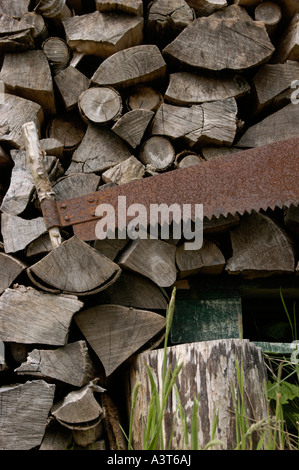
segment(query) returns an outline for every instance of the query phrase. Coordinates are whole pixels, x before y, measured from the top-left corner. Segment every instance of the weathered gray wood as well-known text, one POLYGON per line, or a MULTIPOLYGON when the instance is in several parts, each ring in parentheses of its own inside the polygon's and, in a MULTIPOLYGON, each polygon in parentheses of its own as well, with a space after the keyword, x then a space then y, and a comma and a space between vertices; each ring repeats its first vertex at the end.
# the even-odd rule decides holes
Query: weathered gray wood
POLYGON ((28 354, 27 361, 22 363, 15 371, 18 375, 28 375, 45 379, 49 378, 72 385, 75 387, 82 387, 92 380, 97 377, 97 371, 89 355, 86 342, 81 340, 76 342, 67 344, 64 346, 54 350, 46 350, 34 349, 28 354))
POLYGON ((80 311, 75 317, 75 320, 86 340, 95 352, 103 365, 107 377, 111 375, 120 365, 155 336, 162 331, 165 326, 165 318, 161 315, 149 311, 139 310, 118 305, 97 305, 80 311))
POLYGON ((55 116, 49 123, 46 130, 46 134, 48 138, 54 138, 63 143, 64 151, 69 152, 73 152, 80 144, 85 134, 86 130, 86 126, 78 114, 75 110, 64 113, 60 113, 55 116))
POLYGON ((244 148, 256 147, 284 140, 298 136, 299 115, 297 106, 291 103, 265 118, 256 124, 248 128, 238 141, 236 142, 235 147, 244 148))
POLYGON ((153 135, 162 135, 174 139, 183 139, 191 146, 195 144, 202 145, 214 144, 219 145, 231 145, 235 138, 237 127, 236 123, 237 115, 237 105, 234 98, 229 98, 224 100, 204 103, 201 105, 194 105, 190 107, 175 106, 165 103, 160 106, 152 122, 151 131, 153 135))
POLYGON ((78 173, 62 177, 53 184, 52 188, 55 194, 55 199, 58 201, 75 198, 85 194, 91 193, 95 192, 98 188, 101 179, 100 176, 93 174, 78 173))
POLYGON ((24 51, 34 48, 34 28, 26 26, 19 21, 6 14, 0 13, 0 45, 2 53, 8 52, 19 51, 24 51))
POLYGON ((73 51, 82 52, 88 55, 94 55, 106 58, 115 53, 122 50, 142 43, 143 39, 143 17, 132 16, 125 14, 115 14, 111 15, 105 12, 94 11, 96 12, 64 19, 62 21, 64 28, 67 42, 73 51))
POLYGON ((52 451, 56 451, 67 450, 71 444, 72 440, 72 431, 62 426, 53 419, 46 428, 44 436, 41 444, 38 450, 52 451))
POLYGON ((143 4, 142 0, 96 0, 96 9, 99 11, 110 11, 114 12, 117 11, 142 17, 143 15, 143 4))
POLYGON ((166 64, 161 53, 156 45, 139 45, 125 49, 115 54, 103 61, 91 78, 93 83, 99 85, 110 85, 117 88, 122 87, 126 87, 138 84, 146 83, 154 80, 164 78, 166 71, 166 64))
POLYGON ((64 148, 63 143, 58 140, 54 138, 45 138, 40 140, 40 144, 41 148, 45 151, 46 155, 53 156, 57 157, 60 161, 61 160, 63 159, 63 152, 64 148))
POLYGON ((136 109, 126 113, 121 117, 117 121, 112 128, 113 132, 117 134, 120 137, 134 149, 141 143, 142 139, 147 128, 154 115, 153 111, 145 109, 136 109))
POLYGON ((121 116, 122 110, 122 99, 119 93, 111 87, 91 87, 81 94, 78 101, 78 105, 81 116, 87 124, 90 122, 97 125, 105 125, 113 123, 121 116))
POLYGON ((118 262, 121 267, 131 270, 144 276, 150 279, 160 287, 170 287, 175 282, 176 278, 175 255, 176 247, 158 239, 142 239, 140 238, 133 241, 129 247, 124 250, 119 259, 118 262))
POLYGON ((40 105, 32 101, 17 96, 6 94, 3 103, 0 103, 0 142, 4 142, 18 149, 23 147, 24 143, 22 131, 22 124, 33 121, 36 125, 39 135, 44 119, 44 115, 40 105))
POLYGON ((50 19, 57 20, 62 19, 60 18, 68 17, 72 16, 72 13, 70 9, 66 3, 66 0, 43 0, 39 2, 38 1, 37 8, 36 6, 37 11, 45 17, 50 19))
POLYGON ((169 79, 169 84, 164 96, 165 101, 171 104, 183 106, 187 106, 191 104, 198 104, 209 101, 223 100, 227 98, 238 98, 244 95, 250 90, 250 86, 246 79, 240 76, 225 75, 220 77, 215 77, 202 74, 204 73, 181 72, 171 73, 169 79))
MULTIPOLYGON (((53 246, 48 232, 44 233, 27 245, 24 251, 25 256, 29 259, 29 264, 34 261, 31 259, 36 260, 36 257, 41 257, 47 255, 53 248, 53 246)), ((61 240, 64 241, 64 238, 61 234, 61 240)))
POLYGON ((55 37, 50 37, 45 40, 42 45, 42 49, 44 53, 47 58, 52 71, 54 75, 58 73, 66 68, 70 62, 71 57, 71 53, 70 49, 67 44, 62 38, 53 36, 55 37))
POLYGON ((87 130, 81 143, 77 150, 73 153, 72 161, 69 167, 66 171, 66 174, 77 173, 85 173, 102 172, 130 157, 131 153, 125 143, 116 135, 112 131, 98 127, 93 124, 89 124, 87 130))
POLYGON ((24 249, 31 242, 47 231, 45 223, 43 217, 38 217, 34 219, 24 219, 20 217, 8 214, 2 213, 1 216, 1 230, 4 243, 4 249, 6 253, 15 253, 24 249))
POLYGON ((29 450, 41 444, 45 430, 50 409, 53 403, 55 390, 55 385, 49 384, 42 380, 36 380, 34 381, 29 381, 24 384, 18 384, 0 387, 1 409, 0 448, 7 450, 29 450))
POLYGON ((124 247, 127 244, 128 240, 126 239, 111 239, 108 238, 100 240, 98 238, 94 243, 94 247, 107 257, 112 260, 116 260, 115 259, 117 255, 124 247))
POLYGON ((124 161, 105 171, 102 175, 102 180, 106 183, 111 182, 120 185, 127 183, 134 180, 139 180, 144 176, 145 172, 145 168, 143 164, 133 156, 124 161))
POLYGON ((146 170, 157 172, 166 170, 171 166, 175 159, 175 150, 172 144, 169 139, 163 136, 153 136, 146 140, 140 149, 139 158, 146 168, 146 170))
POLYGON ((163 103, 163 96, 158 90, 151 87, 143 85, 140 85, 135 87, 130 91, 129 95, 126 100, 126 105, 129 110, 135 110, 144 109, 149 110, 153 112, 157 111, 158 107, 163 103))
POLYGON ((176 155, 175 162, 175 166, 178 168, 183 168, 195 165, 205 161, 202 157, 191 151, 183 151, 176 155))
MULTIPOLYGON (((214 417, 218 412, 218 422, 216 428, 215 439, 223 440, 223 446, 216 446, 212 449, 227 450, 234 449, 236 445, 235 422, 235 415, 233 411, 233 395, 236 399, 239 390, 236 369, 236 358, 243 372, 244 398, 247 417, 255 422, 267 417, 267 406, 264 385, 267 380, 267 376, 261 349, 256 346, 248 340, 229 339, 225 340, 206 341, 169 347, 167 364, 174 368, 177 363, 184 363, 176 382, 183 410, 186 416, 190 446, 191 440, 191 423, 194 398, 198 398, 198 444, 201 449, 210 441, 214 417)), ((147 366, 150 368, 159 392, 162 387, 162 376, 163 348, 152 351, 144 352, 131 360, 128 380, 129 386, 129 404, 135 384, 141 382, 135 408, 133 423, 133 448, 136 450, 144 448, 142 440, 144 419, 146 423, 149 404, 152 393, 147 366)), ((180 416, 176 413, 177 401, 173 389, 167 404, 163 425, 163 432, 164 442, 168 444, 173 425, 175 431, 172 437, 171 450, 178 450, 182 448, 184 432, 180 416)))
POLYGON ((47 255, 35 264, 28 268, 27 272, 31 279, 38 285, 45 290, 49 289, 64 293, 80 295, 88 295, 104 289, 115 281, 119 276, 121 272, 119 266, 103 255, 98 251, 80 239, 74 236, 55 248, 47 255))
POLYGON ((219 247, 212 241, 208 239, 204 239, 202 248, 198 250, 185 250, 184 244, 178 245, 176 252, 176 262, 179 272, 179 277, 181 278, 196 274, 198 273, 210 275, 219 275, 223 271, 226 261, 219 247))
POLYGON ((216 11, 220 9, 222 9, 226 7, 228 3, 226 0, 186 0, 189 6, 193 8, 198 16, 208 16, 212 14, 216 11))
POLYGON ((164 48, 163 53, 167 57, 183 64, 198 68, 202 68, 212 70, 222 70, 226 69, 239 70, 249 69, 268 61, 274 52, 274 48, 270 41, 264 25, 261 23, 242 19, 220 18, 210 17, 198 18, 188 26, 169 44, 164 48), (235 54, 230 54, 233 49, 235 54))
POLYGON ((273 57, 273 61, 277 63, 282 63, 288 60, 299 60, 299 11, 294 17, 291 22, 277 48, 275 53, 273 57))
POLYGON ((90 85, 90 81, 88 77, 87 77, 77 69, 71 66, 68 66, 63 70, 57 73, 54 79, 65 107, 66 111, 69 111, 76 108, 80 96, 84 91, 88 89, 90 85))
POLYGON ((19 19, 27 12, 28 12, 30 4, 30 0, 21 0, 17 1, 7 0, 2 0, 1 2, 0 9, 0 13, 2 13, 12 17, 12 18, 19 19))
POLYGON ((78 300, 76 296, 57 295, 41 292, 31 287, 19 286, 6 289, 0 298, 0 337, 2 341, 14 342, 28 344, 33 344, 35 343, 62 346, 66 344, 72 318, 75 313, 82 308, 83 303, 78 300))
POLYGON ((248 279, 256 277, 264 277, 278 274, 282 275, 294 273, 295 263, 294 248, 291 241, 282 229, 270 218, 262 214, 255 213, 241 217, 239 226, 230 231, 233 254, 227 262, 225 269, 229 274, 239 274, 248 279))
POLYGON ((270 37, 273 35, 282 17, 282 14, 280 6, 278 4, 271 1, 265 1, 262 3, 258 4, 256 8, 255 7, 254 17, 256 21, 262 21, 265 25, 267 31, 270 37))
POLYGON ((27 265, 18 259, 11 255, 3 253, 0 253, 0 295, 4 292, 6 288, 10 287, 17 277, 26 269, 27 265))
MULTIPOLYGON (((88 428, 82 430, 78 428, 79 429, 72 429, 72 436, 75 443, 82 448, 86 449, 94 444, 104 437, 105 437, 104 432, 104 428, 103 419, 99 422, 88 426, 88 428)), ((105 450, 105 446, 104 449, 99 447, 99 450, 105 450)), ((106 442, 104 441, 99 441, 101 442, 106 442)))
POLYGON ((31 12, 26 12, 22 17, 20 21, 20 25, 23 25, 29 27, 33 27, 34 29, 34 40, 36 47, 40 47, 43 42, 48 36, 48 29, 45 21, 42 15, 39 14, 34 11, 29 11, 31 12))

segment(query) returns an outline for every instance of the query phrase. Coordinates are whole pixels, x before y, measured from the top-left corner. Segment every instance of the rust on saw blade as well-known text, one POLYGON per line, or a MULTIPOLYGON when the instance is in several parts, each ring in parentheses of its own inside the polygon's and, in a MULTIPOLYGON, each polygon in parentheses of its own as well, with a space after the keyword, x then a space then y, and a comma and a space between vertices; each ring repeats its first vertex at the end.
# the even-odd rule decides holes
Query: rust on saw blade
MULTIPOLYGON (((102 204, 112 205, 115 210, 116 226, 118 226, 118 204, 120 196, 126 196, 126 207, 136 204, 142 204, 146 209, 149 216, 151 204, 165 204, 169 207, 173 204, 177 204, 182 208, 185 203, 193 207, 197 204, 203 204, 203 216, 208 218, 240 214, 247 212, 257 211, 299 204, 299 137, 287 140, 217 158, 191 167, 180 169, 102 190, 73 199, 58 202, 46 201, 42 205, 43 214, 47 227, 56 226, 73 226, 74 234, 84 240, 95 240, 95 226, 99 219, 95 214, 97 207, 102 204)), ((127 223, 137 215, 127 218, 127 223)))

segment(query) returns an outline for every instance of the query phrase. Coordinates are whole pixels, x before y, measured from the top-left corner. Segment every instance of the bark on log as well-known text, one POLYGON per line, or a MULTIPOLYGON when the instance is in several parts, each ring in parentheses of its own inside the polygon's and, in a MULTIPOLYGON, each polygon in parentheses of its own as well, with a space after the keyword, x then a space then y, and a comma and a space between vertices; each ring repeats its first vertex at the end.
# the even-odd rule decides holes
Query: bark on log
POLYGON ((118 119, 122 112, 122 99, 119 93, 111 87, 92 87, 83 92, 80 96, 78 101, 78 105, 81 116, 87 124, 90 122, 97 125, 107 125, 112 123, 118 119))
POLYGON ((13 256, 4 253, 0 253, 0 294, 2 294, 7 288, 11 286, 11 285, 22 272, 26 269, 27 265, 22 262, 18 259, 13 256))
POLYGON ((147 128, 154 115, 154 112, 146 109, 137 109, 128 112, 118 119, 118 121, 113 125, 112 130, 128 144, 134 149, 140 144, 147 128))
MULTIPOLYGON (((173 369, 176 363, 184 363, 176 382, 182 406, 186 416, 190 444, 193 401, 196 397, 199 405, 197 414, 198 420, 198 444, 201 449, 210 441, 215 413, 219 413, 216 429, 215 439, 223 440, 223 446, 215 446, 214 449, 225 450, 233 450, 237 443, 235 431, 235 419, 233 398, 237 399, 238 393, 238 385, 235 360, 237 359, 243 373, 244 389, 246 393, 244 397, 246 413, 249 420, 255 422, 267 417, 267 405, 264 387, 267 377, 261 350, 247 340, 229 339, 184 344, 168 348, 168 363, 173 369)), ((129 382, 129 404, 135 384, 141 382, 135 408, 133 423, 133 449, 138 450, 142 449, 143 426, 147 419, 149 403, 152 393, 149 377, 146 367, 149 366, 159 391, 162 387, 162 375, 163 349, 141 353, 130 361, 129 382)), ((184 437, 183 428, 180 417, 177 413, 177 401, 173 390, 168 401, 163 422, 163 440, 167 444, 173 431, 171 450, 177 450, 181 449, 184 437)))
POLYGON ((87 342, 98 356, 105 370, 106 377, 108 377, 125 361, 154 337, 160 333, 165 328, 165 318, 161 315, 149 311, 139 310, 118 305, 97 305, 80 311, 75 317, 76 322, 87 342))
POLYGON ((90 84, 90 79, 74 67, 68 66, 57 74, 54 79, 64 105, 66 111, 71 111, 77 107, 79 98, 82 93, 89 88, 90 84))

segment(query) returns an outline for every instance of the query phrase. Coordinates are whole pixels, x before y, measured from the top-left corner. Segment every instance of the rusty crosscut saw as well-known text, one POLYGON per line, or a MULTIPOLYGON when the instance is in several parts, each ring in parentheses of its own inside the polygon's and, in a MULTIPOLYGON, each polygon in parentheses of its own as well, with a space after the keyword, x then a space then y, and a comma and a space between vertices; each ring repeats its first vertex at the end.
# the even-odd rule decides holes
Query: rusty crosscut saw
MULTIPOLYGON (((198 204, 203 204, 203 216, 208 218, 232 215, 241 215, 248 212, 287 207, 299 204, 299 137, 243 151, 214 159, 188 168, 178 169, 121 185, 117 185, 75 198, 62 201, 56 201, 49 187, 49 191, 40 198, 43 215, 47 229, 72 226, 75 236, 86 241, 96 240, 95 227, 100 218, 96 216, 96 208, 102 204, 110 204, 116 209, 119 196, 125 196, 127 207, 134 204, 141 204, 149 211, 151 204, 165 204, 169 206, 176 203, 181 207, 185 204, 193 205, 198 204)), ((28 157, 34 152, 28 143, 30 139, 27 134, 25 140, 28 157)), ((41 174, 41 164, 37 164, 37 173, 41 174)), ((38 182, 34 182, 38 191, 38 182)), ((118 223, 116 210, 116 228, 118 223)))

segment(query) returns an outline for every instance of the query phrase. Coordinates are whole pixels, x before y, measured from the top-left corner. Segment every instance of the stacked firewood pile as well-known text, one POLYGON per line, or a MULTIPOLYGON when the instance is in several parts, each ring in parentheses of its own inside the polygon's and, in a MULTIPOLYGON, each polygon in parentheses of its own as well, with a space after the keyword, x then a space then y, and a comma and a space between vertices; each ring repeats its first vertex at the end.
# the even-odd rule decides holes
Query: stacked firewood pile
POLYGON ((297 0, 260 1, 256 0, 95 0, 2 0, 0 7, 0 189, 1 193, 0 312, 0 402, 0 449, 66 449, 72 447, 102 449, 126 448, 119 426, 119 415, 113 396, 120 395, 118 375, 130 357, 143 349, 156 348, 163 339, 166 307, 172 287, 178 282, 195 275, 213 278, 237 275, 249 278, 277 275, 296 275, 298 264, 296 238, 298 234, 299 212, 294 208, 204 220, 204 241, 201 250, 186 251, 183 240, 139 239, 83 241, 73 236, 71 228, 62 231, 63 245, 53 249, 40 208, 27 158, 22 131, 22 125, 32 120, 38 129, 44 161, 57 201, 76 197, 116 185, 193 165, 246 149, 298 136, 299 122, 298 92, 299 76, 299 9, 297 0))

